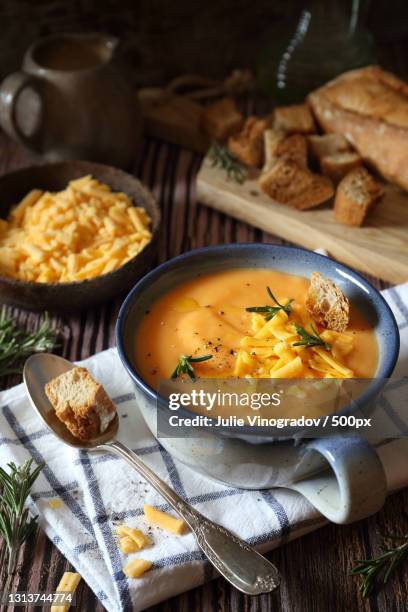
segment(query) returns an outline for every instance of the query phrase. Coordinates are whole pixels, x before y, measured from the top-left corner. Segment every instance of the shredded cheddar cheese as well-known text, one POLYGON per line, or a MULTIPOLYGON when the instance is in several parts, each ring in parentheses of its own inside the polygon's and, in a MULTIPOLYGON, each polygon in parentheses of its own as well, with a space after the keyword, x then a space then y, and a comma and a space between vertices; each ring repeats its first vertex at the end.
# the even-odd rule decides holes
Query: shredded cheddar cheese
POLYGON ((54 499, 49 500, 47 504, 48 506, 49 507, 53 509, 57 509, 61 508, 63 504, 62 500, 58 498, 54 498, 54 499))
POLYGON ((289 318, 287 313, 282 310, 276 313, 274 317, 268 321, 260 314, 252 313, 252 327, 253 335, 246 336, 241 339, 235 362, 234 375, 238 377, 271 378, 349 378, 353 377, 353 371, 341 361, 353 349, 353 337, 349 333, 326 330, 321 333, 321 338, 330 345, 330 350, 317 346, 307 347, 294 345, 299 339, 294 323, 297 322, 308 328, 313 322, 308 317, 307 313, 298 305, 294 304, 292 313, 289 318))
POLYGON ((123 569, 124 574, 129 578, 139 578, 147 571, 151 568, 153 564, 151 561, 139 558, 141 559, 135 559, 129 562, 123 569))
POLYGON ((11 212, 7 220, 0 220, 0 274, 21 280, 45 283, 81 281, 113 271, 141 252, 151 240, 152 235, 149 229, 150 220, 144 208, 136 207, 126 194, 112 191, 107 185, 100 183, 89 175, 70 182, 66 189, 57 193, 43 192, 34 188, 11 212))
POLYGON ((131 528, 125 525, 121 525, 117 527, 116 532, 120 539, 120 544, 122 552, 128 553, 129 552, 134 552, 142 549, 150 545, 151 545, 151 541, 143 532, 138 529, 131 528), (135 550, 130 550, 131 547, 135 550))
POLYGON ((186 529, 186 523, 182 519, 178 519, 149 505, 145 504, 144 507, 144 513, 147 520, 151 523, 157 525, 162 528, 175 534, 180 535, 184 533, 186 529))
MULTIPOLYGON (((61 592, 74 593, 81 579, 80 574, 72 572, 65 572, 62 577, 57 587, 56 592, 61 592)), ((55 604, 51 606, 51 612, 67 612, 71 606, 68 602, 63 604, 55 604)))
POLYGON ((140 548, 136 542, 131 538, 127 536, 123 536, 125 537, 121 537, 119 543, 120 549, 124 554, 128 554, 132 553, 137 552, 141 549, 140 548))

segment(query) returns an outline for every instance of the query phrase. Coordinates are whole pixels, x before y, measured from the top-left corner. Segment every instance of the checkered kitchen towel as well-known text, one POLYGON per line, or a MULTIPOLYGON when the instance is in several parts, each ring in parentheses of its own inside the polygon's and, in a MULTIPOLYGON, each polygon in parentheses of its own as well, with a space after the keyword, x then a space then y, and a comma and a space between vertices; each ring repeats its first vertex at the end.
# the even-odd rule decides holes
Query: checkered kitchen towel
MULTIPOLYGON (((154 561, 154 568, 140 580, 128 580, 121 571, 126 559, 119 550, 115 536, 115 523, 125 521, 129 525, 144 528, 143 507, 144 502, 169 510, 163 501, 124 461, 107 454, 78 452, 59 443, 37 418, 26 399, 23 384, 0 394, 0 465, 12 461, 20 463, 29 458, 47 463, 33 489, 32 510, 39 515, 40 524, 50 538, 75 567, 109 611, 140 610, 194 587, 211 578, 214 572, 198 549, 193 535, 174 536, 153 529, 154 546, 143 551, 143 557, 154 561), (48 503, 58 497, 63 504, 48 503)), ((239 524, 239 535, 263 552, 321 526, 325 521, 300 495, 283 489, 256 491, 246 491, 226 487, 208 480, 176 462, 157 442, 146 427, 134 401, 132 385, 113 348, 82 362, 106 388, 118 407, 121 425, 119 439, 129 446, 181 495, 209 517, 235 532, 239 524)), ((385 466, 390 491, 408 485, 408 439, 399 439, 378 449, 385 466)), ((396 376, 407 376, 408 366, 408 284, 383 292, 395 314, 401 331, 402 345, 396 376)))

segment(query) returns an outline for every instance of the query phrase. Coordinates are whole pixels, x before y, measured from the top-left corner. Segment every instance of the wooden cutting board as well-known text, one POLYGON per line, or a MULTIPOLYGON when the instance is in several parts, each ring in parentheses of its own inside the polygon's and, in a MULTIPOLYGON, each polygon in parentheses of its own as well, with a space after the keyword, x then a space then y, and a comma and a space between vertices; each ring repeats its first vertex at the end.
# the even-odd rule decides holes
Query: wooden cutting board
POLYGON ((329 205, 306 211, 299 211, 274 201, 260 191, 255 179, 247 179, 242 185, 228 179, 224 170, 212 167, 207 155, 197 176, 197 193, 199 202, 270 233, 309 249, 325 248, 332 257, 352 267, 393 283, 408 282, 408 194, 393 186, 388 184, 384 198, 370 214, 364 226, 360 228, 344 226, 336 222, 332 209, 329 205))

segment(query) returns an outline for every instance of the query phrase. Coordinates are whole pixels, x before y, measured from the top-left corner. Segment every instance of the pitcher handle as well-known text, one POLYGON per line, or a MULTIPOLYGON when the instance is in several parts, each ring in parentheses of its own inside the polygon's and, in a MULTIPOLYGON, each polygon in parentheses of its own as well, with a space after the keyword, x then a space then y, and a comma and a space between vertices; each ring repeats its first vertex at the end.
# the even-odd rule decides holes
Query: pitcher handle
POLYGON ((303 495, 319 511, 332 522, 341 524, 350 523, 367 517, 380 510, 384 503, 387 492, 386 478, 382 464, 376 452, 366 440, 356 435, 315 439, 307 444, 307 451, 297 469, 297 474, 289 486, 303 495), (322 457, 328 469, 322 472, 322 457))
POLYGON ((5 131, 13 138, 28 148, 32 147, 35 139, 38 135, 42 123, 43 107, 43 101, 38 78, 23 72, 15 72, 5 78, 0 87, 0 121, 5 131), (37 118, 36 123, 30 135, 24 133, 18 123, 16 110, 17 108, 17 102, 21 94, 26 88, 31 88, 36 94, 39 106, 37 110, 37 118))

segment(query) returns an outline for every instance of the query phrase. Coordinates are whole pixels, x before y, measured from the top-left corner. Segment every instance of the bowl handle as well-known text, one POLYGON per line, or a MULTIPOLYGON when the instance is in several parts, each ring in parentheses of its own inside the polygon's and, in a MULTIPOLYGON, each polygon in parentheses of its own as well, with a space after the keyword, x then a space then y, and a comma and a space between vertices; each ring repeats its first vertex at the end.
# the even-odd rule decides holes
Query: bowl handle
POLYGON ((387 492, 386 478, 382 464, 377 454, 367 441, 356 435, 350 436, 337 436, 315 439, 306 444, 306 452, 298 466, 293 481, 289 486, 293 490, 300 492, 316 509, 332 522, 340 524, 350 523, 364 518, 371 515, 380 510, 385 500, 387 492))

